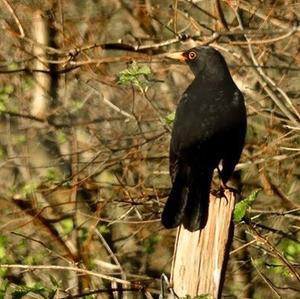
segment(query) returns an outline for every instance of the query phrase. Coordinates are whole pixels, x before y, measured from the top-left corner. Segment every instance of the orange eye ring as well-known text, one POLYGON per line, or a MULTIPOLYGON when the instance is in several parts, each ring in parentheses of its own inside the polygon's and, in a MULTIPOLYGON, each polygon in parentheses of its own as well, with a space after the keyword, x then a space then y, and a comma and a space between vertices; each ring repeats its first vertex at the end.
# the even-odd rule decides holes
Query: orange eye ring
POLYGON ((188 58, 189 60, 193 60, 197 57, 197 53, 194 51, 192 51, 188 53, 188 58))

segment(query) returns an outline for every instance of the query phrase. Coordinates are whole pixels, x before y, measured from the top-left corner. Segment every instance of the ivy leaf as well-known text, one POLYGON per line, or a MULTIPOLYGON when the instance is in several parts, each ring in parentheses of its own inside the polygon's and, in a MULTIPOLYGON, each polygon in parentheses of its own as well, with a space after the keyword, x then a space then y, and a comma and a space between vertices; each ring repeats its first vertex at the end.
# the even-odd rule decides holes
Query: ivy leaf
POLYGON ((233 218, 235 223, 239 223, 244 217, 246 214, 248 209, 249 209, 256 199, 258 194, 261 190, 262 189, 256 189, 246 198, 243 200, 237 203, 234 210, 233 218))

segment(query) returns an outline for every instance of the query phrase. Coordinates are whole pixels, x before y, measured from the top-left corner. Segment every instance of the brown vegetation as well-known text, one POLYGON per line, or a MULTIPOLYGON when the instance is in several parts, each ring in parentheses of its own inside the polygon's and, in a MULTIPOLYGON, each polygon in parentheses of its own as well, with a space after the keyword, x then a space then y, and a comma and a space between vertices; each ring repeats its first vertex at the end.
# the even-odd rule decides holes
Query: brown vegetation
POLYGON ((209 44, 219 50, 225 57, 235 81, 245 95, 249 122, 247 141, 235 180, 244 198, 258 188, 262 188, 246 219, 237 224, 226 277, 223 294, 235 298, 296 298, 300 291, 299 267, 300 259, 299 228, 300 214, 299 153, 300 107, 299 72, 299 3, 295 1, 192 1, 188 0, 160 1, 151 0, 139 1, 112 0, 92 1, 18 1, 0 0, 0 28, 1 36, 0 59, 0 210, 0 297, 17 291, 32 292, 26 296, 65 298, 71 294, 75 299, 89 293, 99 297, 157 298, 160 293, 160 278, 162 273, 169 275, 176 232, 163 229, 160 224, 160 214, 170 186, 168 171, 168 146, 171 124, 166 120, 175 107, 178 98, 193 77, 187 66, 172 64, 163 57, 166 52, 209 44))

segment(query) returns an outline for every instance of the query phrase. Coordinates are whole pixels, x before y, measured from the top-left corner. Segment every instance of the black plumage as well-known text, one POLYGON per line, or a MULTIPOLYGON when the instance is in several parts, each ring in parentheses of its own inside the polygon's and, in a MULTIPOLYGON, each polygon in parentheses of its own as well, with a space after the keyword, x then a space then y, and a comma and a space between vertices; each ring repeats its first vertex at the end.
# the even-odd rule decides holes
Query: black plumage
POLYGON ((207 221, 209 197, 212 178, 214 170, 221 162, 222 168, 220 175, 224 186, 230 178, 239 159, 243 148, 246 130, 246 112, 243 95, 233 81, 223 56, 216 49, 209 47, 197 47, 182 53, 174 53, 167 56, 171 58, 179 59, 186 62, 194 73, 195 78, 181 97, 177 107, 172 133, 170 147, 170 173, 172 181, 172 187, 162 215, 162 223, 167 228, 174 228, 181 224, 190 231, 194 231, 203 228, 207 221))

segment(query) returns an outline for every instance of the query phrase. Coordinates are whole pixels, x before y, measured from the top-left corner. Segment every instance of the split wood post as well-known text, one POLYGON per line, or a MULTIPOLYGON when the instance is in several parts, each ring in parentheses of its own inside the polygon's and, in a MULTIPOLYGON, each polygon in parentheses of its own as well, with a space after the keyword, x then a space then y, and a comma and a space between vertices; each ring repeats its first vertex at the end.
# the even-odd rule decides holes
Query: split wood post
POLYGON ((176 295, 182 297, 187 295, 194 296, 205 294, 209 294, 213 298, 220 298, 228 256, 233 234, 232 214, 234 207, 234 194, 226 190, 225 194, 226 198, 217 198, 212 195, 210 196, 209 211, 207 223, 204 229, 192 233, 183 228, 183 226, 178 228, 174 251, 174 255, 171 273, 171 284, 176 295))

